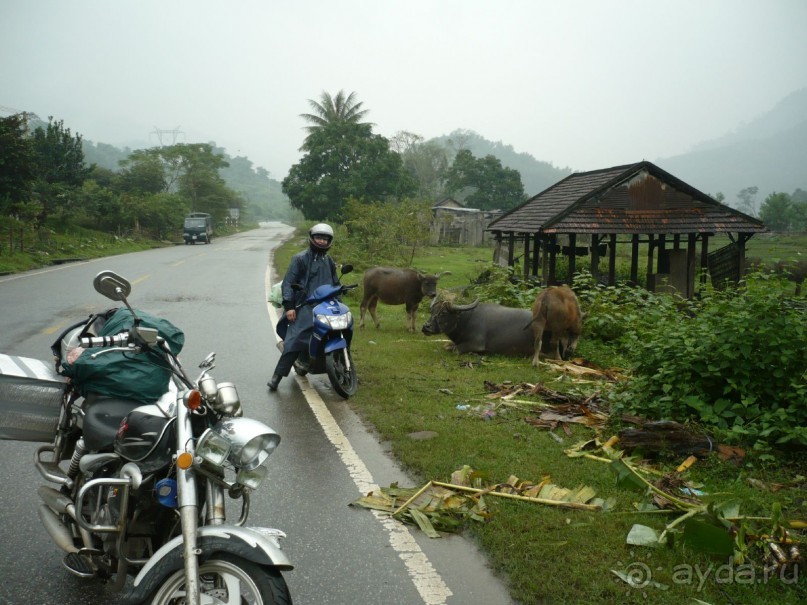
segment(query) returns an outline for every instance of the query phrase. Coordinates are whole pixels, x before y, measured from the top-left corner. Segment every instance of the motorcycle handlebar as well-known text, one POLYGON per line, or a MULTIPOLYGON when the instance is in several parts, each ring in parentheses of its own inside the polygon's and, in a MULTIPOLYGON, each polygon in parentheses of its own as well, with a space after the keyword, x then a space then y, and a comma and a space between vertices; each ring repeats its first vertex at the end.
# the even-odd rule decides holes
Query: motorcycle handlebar
POLYGON ((123 346, 127 344, 129 339, 129 332, 127 331, 112 336, 92 337, 80 337, 80 346, 84 348, 111 347, 116 346, 123 346))

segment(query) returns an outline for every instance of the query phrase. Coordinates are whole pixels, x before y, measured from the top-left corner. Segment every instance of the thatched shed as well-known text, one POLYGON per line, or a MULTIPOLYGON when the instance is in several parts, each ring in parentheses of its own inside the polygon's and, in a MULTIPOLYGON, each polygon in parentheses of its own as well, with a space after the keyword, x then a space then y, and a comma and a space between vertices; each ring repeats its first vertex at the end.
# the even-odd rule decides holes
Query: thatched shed
POLYGON ((762 222, 718 202, 709 196, 647 161, 634 164, 572 174, 492 222, 488 227, 496 241, 495 261, 515 267, 526 277, 538 278, 547 285, 568 281, 575 271, 577 259, 582 256, 589 257, 592 273, 602 282, 611 285, 616 282, 616 250, 619 245, 630 247, 630 282, 639 284, 639 266, 642 255, 647 260, 643 284, 649 289, 671 288, 690 298, 694 293, 697 267, 708 271, 713 280, 739 279, 744 261, 746 243, 754 234, 767 231, 762 222), (709 252, 709 238, 716 234, 727 234, 731 243, 718 250, 709 252), (564 279, 556 274, 556 263, 559 253, 568 259, 568 272, 564 279), (600 270, 600 260, 607 261, 607 270, 600 270))

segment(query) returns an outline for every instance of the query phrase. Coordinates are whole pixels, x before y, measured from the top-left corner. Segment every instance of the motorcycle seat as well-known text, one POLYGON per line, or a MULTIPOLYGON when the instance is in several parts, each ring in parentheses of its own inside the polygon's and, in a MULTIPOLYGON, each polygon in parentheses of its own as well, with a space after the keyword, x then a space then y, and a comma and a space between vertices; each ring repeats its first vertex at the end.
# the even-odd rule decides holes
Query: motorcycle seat
POLYGON ((143 405, 143 402, 106 396, 91 392, 86 395, 83 407, 84 412, 83 427, 83 434, 86 446, 91 450, 100 451, 107 449, 111 449, 116 435, 120 427, 121 420, 134 409, 143 405))

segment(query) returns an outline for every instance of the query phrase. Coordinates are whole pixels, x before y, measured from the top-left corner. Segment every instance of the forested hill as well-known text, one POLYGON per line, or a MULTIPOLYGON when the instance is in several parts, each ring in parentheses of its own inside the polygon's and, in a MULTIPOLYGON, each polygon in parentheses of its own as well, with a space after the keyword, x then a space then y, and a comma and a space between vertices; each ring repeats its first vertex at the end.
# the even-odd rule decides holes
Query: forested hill
POLYGON ((807 87, 793 93, 777 104, 774 108, 722 137, 696 145, 691 152, 653 161, 659 166, 704 192, 712 195, 724 193, 726 203, 736 205, 738 192, 749 187, 758 187, 757 201, 761 203, 772 192, 792 194, 797 189, 807 190, 807 87))
POLYGON ((476 158, 483 158, 488 155, 496 157, 504 167, 516 170, 520 173, 524 190, 528 197, 536 195, 572 173, 570 168, 558 168, 547 162, 538 160, 528 153, 516 152, 511 145, 506 145, 501 142, 492 142, 473 131, 461 129, 431 140, 455 152, 467 148, 476 158))
MULTIPOLYGON (((215 153, 224 157, 229 166, 219 171, 227 186, 241 194, 252 217, 260 219, 288 219, 291 213, 287 198, 282 192, 280 182, 271 178, 266 170, 260 167, 254 167, 252 162, 245 157, 230 157, 224 150, 212 144, 215 153)), ((121 149, 108 144, 82 140, 85 163, 114 171, 120 171, 119 161, 127 158, 133 150, 127 148, 121 149)))

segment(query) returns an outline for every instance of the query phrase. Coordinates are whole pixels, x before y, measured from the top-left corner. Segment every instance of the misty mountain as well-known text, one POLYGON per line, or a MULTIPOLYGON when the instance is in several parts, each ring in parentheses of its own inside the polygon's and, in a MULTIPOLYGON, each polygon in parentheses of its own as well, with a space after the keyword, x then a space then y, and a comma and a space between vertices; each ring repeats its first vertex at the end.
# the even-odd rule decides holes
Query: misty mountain
POLYGON ((739 125, 734 131, 716 139, 696 144, 689 153, 653 161, 660 167, 704 192, 713 195, 723 192, 727 204, 736 205, 736 194, 747 187, 758 186, 757 203, 761 204, 772 192, 792 193, 797 189, 807 190, 807 87, 790 94, 769 111, 747 123, 739 125))
MULTIPOLYGON (((801 89, 789 95, 768 112, 747 123, 740 124, 734 131, 716 139, 698 143, 688 153, 654 160, 657 165, 691 185, 710 195, 724 194, 726 203, 736 207, 738 192, 754 185, 759 189, 756 199, 759 206, 773 192, 793 193, 797 189, 807 190, 807 89, 801 89)), ((574 172, 571 168, 557 168, 548 162, 538 160, 529 154, 516 152, 512 146, 488 140, 473 131, 459 129, 432 140, 454 151, 469 149, 478 159, 489 154, 499 159, 503 166, 520 171, 525 191, 530 198, 574 172)))
POLYGON ((467 149, 477 158, 483 158, 489 154, 500 160, 502 166, 516 170, 520 173, 525 193, 531 197, 541 192, 572 173, 571 168, 557 168, 548 162, 538 160, 528 153, 516 152, 511 145, 506 145, 501 142, 493 142, 486 139, 474 131, 458 129, 448 134, 430 140, 450 149, 455 155, 458 150, 467 149))

